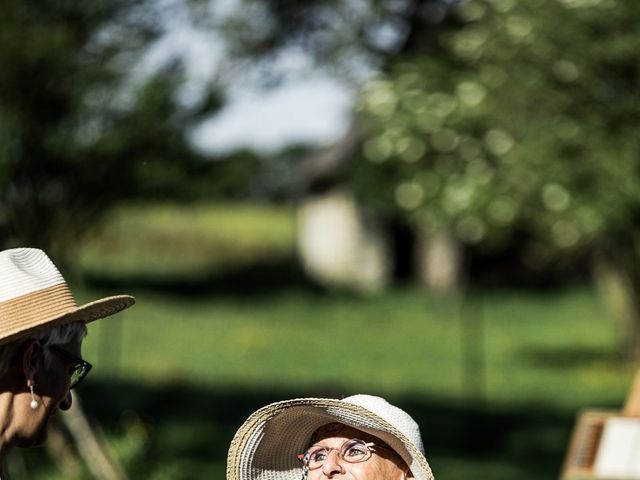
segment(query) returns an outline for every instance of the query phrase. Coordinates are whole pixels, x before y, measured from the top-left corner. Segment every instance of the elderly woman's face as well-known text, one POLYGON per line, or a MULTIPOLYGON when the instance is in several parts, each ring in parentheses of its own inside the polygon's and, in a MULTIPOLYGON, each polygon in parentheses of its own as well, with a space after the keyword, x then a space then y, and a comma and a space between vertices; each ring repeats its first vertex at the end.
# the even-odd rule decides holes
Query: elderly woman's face
MULTIPOLYGON (((350 427, 340 424, 331 424, 318 430, 315 441, 311 448, 324 447, 327 451, 320 458, 325 461, 317 468, 308 471, 308 480, 337 479, 362 480, 404 480, 413 477, 408 468, 399 455, 387 447, 376 437, 350 427), (358 439, 368 443, 373 443, 371 456, 366 460, 353 463, 341 458, 341 450, 351 439, 358 439)), ((359 453, 355 451, 354 456, 359 453)))
MULTIPOLYGON (((70 374, 73 364, 69 359, 51 350, 51 360, 47 366, 42 356, 33 378, 35 397, 39 404, 37 408, 33 409, 29 405, 31 398, 29 393, 24 394, 25 400, 22 404, 23 411, 21 416, 24 420, 18 436, 18 445, 23 446, 32 446, 39 445, 47 439, 47 431, 52 418, 59 410, 66 410, 71 407, 70 374)), ((81 342, 73 341, 58 346, 80 358, 81 342)))

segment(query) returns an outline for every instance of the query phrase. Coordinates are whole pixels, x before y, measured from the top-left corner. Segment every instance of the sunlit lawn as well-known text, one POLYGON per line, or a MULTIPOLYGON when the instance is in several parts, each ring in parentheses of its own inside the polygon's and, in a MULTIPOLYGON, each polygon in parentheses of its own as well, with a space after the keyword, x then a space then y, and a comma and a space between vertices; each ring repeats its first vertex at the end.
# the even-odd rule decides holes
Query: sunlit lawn
POLYGON ((182 298, 139 292, 136 307, 117 318, 95 324, 85 344, 86 355, 94 357, 99 366, 96 375, 116 375, 153 382, 184 380, 215 386, 222 383, 257 386, 280 386, 300 391, 329 386, 349 392, 362 391, 397 394, 406 393, 460 399, 479 396, 491 404, 534 403, 538 402, 575 409, 586 403, 621 401, 631 374, 617 361, 614 331, 593 294, 585 288, 545 294, 511 292, 485 293, 482 300, 471 299, 469 308, 460 308, 459 302, 446 303, 429 298, 416 289, 398 289, 370 298, 322 295, 295 290, 259 296, 219 297, 215 295, 182 298))
POLYGON ((223 478, 226 450, 235 430, 250 412, 270 401, 306 395, 345 395, 361 392, 383 395, 409 410, 421 422, 427 453, 438 480, 495 480, 557 478, 576 413, 584 407, 621 407, 633 374, 633 366, 619 360, 615 331, 590 286, 582 285, 549 292, 477 289, 468 296, 445 300, 431 297, 414 287, 397 287, 369 297, 323 292, 287 275, 288 268, 272 270, 264 279, 254 265, 292 263, 295 257, 294 210, 284 207, 215 205, 182 207, 167 205, 125 208, 115 213, 104 231, 84 248, 79 266, 94 287, 75 285, 81 301, 112 293, 133 293, 138 305, 118 316, 92 324, 82 353, 96 365, 88 381, 79 389, 89 414, 99 422, 132 478, 161 479, 223 478))

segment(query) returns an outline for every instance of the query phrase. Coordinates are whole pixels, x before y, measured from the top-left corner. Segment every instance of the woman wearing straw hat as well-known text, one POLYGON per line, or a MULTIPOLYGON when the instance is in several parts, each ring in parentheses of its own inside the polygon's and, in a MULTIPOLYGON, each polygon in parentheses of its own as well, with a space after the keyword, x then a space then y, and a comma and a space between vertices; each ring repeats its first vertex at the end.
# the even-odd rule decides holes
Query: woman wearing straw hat
POLYGON ((12 447, 26 447, 41 444, 46 438, 49 421, 57 411, 69 409, 72 401, 70 392, 89 372, 92 366, 81 358, 81 343, 87 332, 86 323, 114 314, 134 304, 134 298, 126 295, 104 298, 81 306, 77 305, 62 275, 43 251, 29 247, 0 251, 0 461, 12 447))
POLYGON ((354 395, 341 400, 334 399, 304 398, 273 403, 254 412, 238 430, 233 439, 228 455, 227 480, 312 480, 335 479, 366 480, 434 480, 433 474, 426 459, 418 425, 407 413, 379 397, 368 395, 354 395))

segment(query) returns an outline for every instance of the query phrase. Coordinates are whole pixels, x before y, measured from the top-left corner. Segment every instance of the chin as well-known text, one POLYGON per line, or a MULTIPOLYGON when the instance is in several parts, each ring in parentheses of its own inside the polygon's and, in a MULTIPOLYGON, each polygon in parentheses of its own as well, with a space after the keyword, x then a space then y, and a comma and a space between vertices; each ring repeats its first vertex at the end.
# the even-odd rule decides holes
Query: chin
POLYGON ((49 422, 45 420, 36 431, 29 435, 26 435, 17 442, 17 446, 24 448, 36 447, 40 446, 45 443, 48 437, 49 422))

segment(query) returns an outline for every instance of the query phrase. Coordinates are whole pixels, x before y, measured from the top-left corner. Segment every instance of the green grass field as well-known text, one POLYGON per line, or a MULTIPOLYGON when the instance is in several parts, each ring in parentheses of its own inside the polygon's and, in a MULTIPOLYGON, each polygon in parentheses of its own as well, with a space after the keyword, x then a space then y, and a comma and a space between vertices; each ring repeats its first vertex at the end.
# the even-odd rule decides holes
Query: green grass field
POLYGON ((547 294, 500 292, 486 294, 482 300, 468 299, 474 308, 473 315, 458 304, 443 304, 413 289, 398 289, 370 298, 331 296, 295 290, 252 296, 224 297, 214 293, 182 297, 137 291, 138 305, 118 318, 95 324, 85 344, 85 351, 98 356, 102 373, 157 383, 179 380, 210 386, 233 383, 246 386, 312 389, 326 385, 351 392, 361 390, 439 396, 455 399, 478 396, 490 403, 538 402, 567 407, 577 407, 582 396, 590 400, 612 401, 612 390, 621 395, 628 373, 618 370, 614 333, 595 297, 587 288, 547 294))
MULTIPOLYGON (((414 288, 403 286, 369 297, 327 293, 309 285, 291 263, 294 255, 292 211, 269 210, 272 220, 251 231, 252 216, 263 218, 264 211, 243 207, 246 217, 237 230, 227 230, 217 222, 230 207, 201 208, 195 224, 155 223, 148 218, 183 218, 178 209, 165 207, 123 211, 111 221, 110 230, 84 249, 82 264, 92 282, 76 290, 82 302, 110 292, 133 293, 138 305, 118 316, 92 325, 82 352, 96 367, 79 391, 89 415, 99 423, 132 478, 171 479, 224 478, 225 453, 235 430, 252 411, 270 402, 301 396, 341 396, 360 392, 382 395, 408 410, 420 422, 428 457, 438 480, 557 479, 577 411, 587 407, 621 407, 635 369, 617 354, 615 330, 590 287, 585 285, 547 292, 479 290, 461 299, 437 300, 414 288), (179 235, 188 246, 187 265, 207 265, 193 276, 175 252, 163 267, 152 267, 170 254, 172 242, 156 247, 153 239, 162 232, 179 235), (244 235, 257 241, 235 257, 238 263, 213 259, 209 249, 199 254, 209 262, 197 261, 199 245, 241 245, 244 235), (123 231, 130 232, 127 239, 110 248, 123 231), (255 267, 264 262, 272 266, 266 270, 255 267)), ((225 257, 225 246, 216 255, 225 257)))

